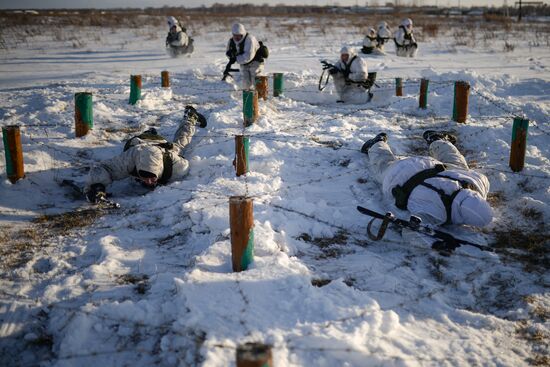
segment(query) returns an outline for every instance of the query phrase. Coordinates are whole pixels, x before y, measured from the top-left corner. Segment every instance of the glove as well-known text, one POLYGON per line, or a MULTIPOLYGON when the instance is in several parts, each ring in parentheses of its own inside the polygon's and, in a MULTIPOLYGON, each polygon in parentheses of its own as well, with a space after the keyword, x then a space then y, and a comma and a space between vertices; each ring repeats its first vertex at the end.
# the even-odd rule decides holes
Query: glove
POLYGON ((339 71, 340 70, 336 67, 332 66, 328 69, 330 75, 334 75, 338 73, 339 71))
POLYGON ((105 185, 104 185, 100 183, 96 183, 92 185, 91 185, 89 189, 85 194, 87 199, 90 203, 97 203, 103 199, 107 196, 105 191, 106 191, 105 185))
POLYGON ((226 56, 227 56, 229 60, 236 60, 236 55, 233 51, 229 50, 226 52, 226 56))

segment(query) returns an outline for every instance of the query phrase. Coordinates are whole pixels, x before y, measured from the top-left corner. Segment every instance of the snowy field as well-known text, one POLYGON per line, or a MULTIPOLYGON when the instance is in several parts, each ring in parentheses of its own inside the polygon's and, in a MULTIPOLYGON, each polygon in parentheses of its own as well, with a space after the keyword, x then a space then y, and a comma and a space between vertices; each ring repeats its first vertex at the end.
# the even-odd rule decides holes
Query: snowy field
MULTIPOLYGON (((244 132, 250 136, 250 174, 237 178, 233 167, 234 135, 242 133, 242 100, 237 81, 220 81, 225 62, 224 49, 232 19, 195 32, 195 54, 172 60, 163 52, 165 28, 109 29, 66 27, 54 35, 46 30, 21 39, 2 34, 9 49, 0 51, 0 116, 2 125, 21 124, 26 178, 13 185, 6 178, 3 144, 0 151, 0 366, 234 366, 236 345, 251 341, 273 345, 274 366, 514 366, 550 365, 549 221, 550 217, 550 52, 547 29, 533 23, 531 33, 497 33, 492 40, 470 47, 456 41, 459 28, 441 29, 436 38, 423 37, 417 59, 396 58, 392 44, 386 56, 365 57, 370 70, 379 74, 371 103, 337 105, 331 82, 323 93, 317 90, 321 59, 336 60, 342 44, 360 47, 363 33, 334 22, 322 32, 306 18, 292 19, 246 18, 241 21, 271 49, 265 73, 285 72, 285 96, 271 96, 260 104, 260 119, 244 132), (365 156, 358 151, 365 140, 384 130, 399 156, 428 154, 421 133, 428 128, 453 130, 470 165, 489 177, 495 218, 487 228, 449 228, 455 234, 497 248, 495 255, 463 246, 448 258, 390 228, 382 241, 372 242, 365 233, 369 218, 355 211, 357 204, 382 212, 392 209, 366 168, 365 156), (152 126, 171 138, 188 103, 208 117, 208 128, 198 130, 187 156, 191 170, 188 178, 148 193, 132 180, 120 181, 108 188, 121 209, 98 209, 76 198, 57 182, 67 178, 83 183, 88 166, 121 152, 124 140, 152 126), (232 273, 228 200, 232 195, 248 195, 254 198, 255 259, 248 271, 232 273), (513 174, 508 165, 513 116, 526 116, 530 121, 525 170, 513 174), (74 92, 92 91, 94 100, 94 130, 84 138, 74 138, 74 92), (467 80, 472 86, 467 124, 452 122, 453 82, 467 80), (128 104, 130 74, 143 75, 142 99, 134 106, 128 104), (427 110, 418 109, 419 79, 430 79, 427 110), (160 70, 171 72, 171 89, 160 88, 160 70), (404 97, 395 97, 394 77, 404 78, 404 97)), ((405 219, 408 213, 393 209, 394 213, 405 219)), ((397 19, 386 19, 394 29, 397 19)))

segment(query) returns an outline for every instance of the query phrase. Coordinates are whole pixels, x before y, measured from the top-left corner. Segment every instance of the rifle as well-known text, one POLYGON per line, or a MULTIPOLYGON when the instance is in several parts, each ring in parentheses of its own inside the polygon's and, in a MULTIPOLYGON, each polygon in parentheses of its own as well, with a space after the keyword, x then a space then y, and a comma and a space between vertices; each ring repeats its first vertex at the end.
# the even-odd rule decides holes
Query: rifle
POLYGON ((234 58, 230 58, 223 72, 222 82, 223 81, 225 81, 228 76, 233 76, 229 73, 232 72, 239 72, 239 69, 235 69, 230 67, 236 62, 236 59, 234 58))
MULTIPOLYGON (((85 199, 85 195, 81 187, 80 187, 72 180, 67 179, 63 179, 59 184, 61 186, 65 186, 71 188, 73 192, 77 197, 81 199, 85 199)), ((109 200, 105 194, 97 196, 97 204, 101 204, 108 208, 120 208, 120 204, 111 200, 109 200)))
POLYGON ((376 241, 382 239, 389 224, 393 224, 402 228, 406 228, 431 237, 437 239, 432 245, 432 249, 442 252, 444 254, 450 254, 457 248, 463 245, 475 247, 482 251, 495 252, 493 248, 475 243, 455 237, 449 233, 432 228, 421 223, 421 218, 413 215, 408 221, 403 219, 397 218, 390 212, 386 213, 385 215, 357 205, 357 210, 361 213, 373 217, 367 227, 367 234, 371 240, 376 241), (370 231, 373 223, 377 219, 383 220, 376 236, 370 231))

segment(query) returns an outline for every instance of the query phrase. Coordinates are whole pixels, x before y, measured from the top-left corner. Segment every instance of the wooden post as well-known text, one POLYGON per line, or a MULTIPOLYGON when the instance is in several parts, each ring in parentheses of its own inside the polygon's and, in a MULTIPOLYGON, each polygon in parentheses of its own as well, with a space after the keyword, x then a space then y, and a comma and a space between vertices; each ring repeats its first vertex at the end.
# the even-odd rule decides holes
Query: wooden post
POLYGON ((18 125, 10 125, 2 127, 3 141, 5 151, 6 167, 6 171, 8 178, 13 185, 20 179, 25 177, 23 161, 23 154, 20 135, 20 129, 18 125))
POLYGON ((420 87, 419 104, 419 108, 425 109, 427 108, 428 92, 428 88, 429 80, 427 79, 422 78, 421 81, 420 87))
POLYGON ((161 71, 161 86, 164 88, 168 88, 170 87, 169 72, 167 71, 161 71))
POLYGON ((453 121, 461 123, 465 123, 467 118, 468 110, 468 103, 470 87, 469 83, 465 81, 455 81, 454 92, 453 117, 453 121))
POLYGON ((129 104, 135 105, 137 102, 141 97, 142 80, 141 75, 131 75, 131 85, 130 93, 129 104))
POLYGON ((253 199, 242 196, 231 196, 229 202, 231 238, 232 264, 232 268, 234 272, 239 272, 247 269, 249 265, 253 260, 254 243, 253 220, 253 199))
POLYGON ((403 87, 402 78, 395 78, 396 84, 396 96, 403 96, 403 87))
POLYGON ((259 343, 246 343, 246 344, 238 346, 236 354, 236 367, 273 367, 272 354, 271 350, 271 346, 259 343))
POLYGON ((252 90, 243 90, 243 112, 244 126, 247 127, 251 125, 255 122, 259 115, 258 102, 258 95, 256 91, 252 90))
POLYGON ((255 81, 256 90, 258 93, 258 98, 262 98, 267 101, 268 93, 268 77, 266 76, 256 76, 255 81))
POLYGON ((86 92, 82 92, 78 93, 75 93, 75 137, 81 137, 87 135, 88 131, 93 128, 93 112, 92 93, 86 92))
POLYGON ((513 126, 511 147, 509 164, 513 172, 517 172, 521 171, 524 167, 524 162, 526 153, 527 137, 528 126, 529 120, 518 117, 514 118, 513 126))
POLYGON ((273 87, 273 97, 277 97, 283 94, 283 73, 274 73, 273 76, 274 80, 273 87))
POLYGON ((235 135, 235 158, 234 163, 236 171, 236 175, 240 176, 249 172, 249 136, 241 135, 235 135))

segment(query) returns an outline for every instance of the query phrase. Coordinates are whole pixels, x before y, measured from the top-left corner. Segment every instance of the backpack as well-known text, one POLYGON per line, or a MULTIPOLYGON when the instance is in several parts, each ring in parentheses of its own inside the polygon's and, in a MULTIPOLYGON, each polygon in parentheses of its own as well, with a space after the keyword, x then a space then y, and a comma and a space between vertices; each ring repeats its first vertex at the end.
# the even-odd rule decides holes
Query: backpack
POLYGON ((269 54, 269 51, 266 45, 261 41, 259 41, 259 44, 260 46, 256 54, 258 56, 264 59, 268 58, 269 54))
MULTIPOLYGON (((260 46, 256 52, 251 62, 254 61, 263 62, 269 56, 269 52, 268 47, 264 45, 262 41, 258 41, 260 46)), ((247 33, 244 38, 239 45, 238 51, 235 43, 232 38, 230 41, 229 52, 237 56, 244 53, 244 46, 248 33, 247 33)))
POLYGON ((170 143, 163 137, 157 134, 156 131, 152 132, 151 130, 148 130, 127 140, 122 151, 126 151, 137 144, 134 144, 134 139, 138 138, 154 145, 168 150, 172 149, 172 143, 170 143))

